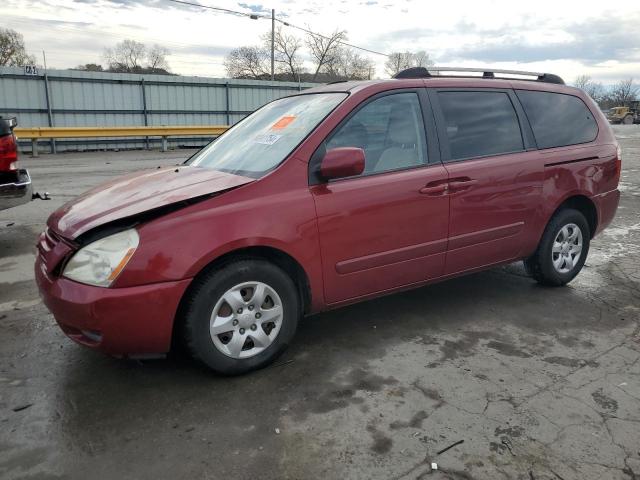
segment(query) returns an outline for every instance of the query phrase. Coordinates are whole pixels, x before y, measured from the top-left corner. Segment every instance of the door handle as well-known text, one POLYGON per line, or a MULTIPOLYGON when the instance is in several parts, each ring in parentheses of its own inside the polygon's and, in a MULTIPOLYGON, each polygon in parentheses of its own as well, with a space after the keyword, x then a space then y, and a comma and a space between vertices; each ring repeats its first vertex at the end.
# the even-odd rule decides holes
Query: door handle
POLYGON ((428 185, 422 188, 418 191, 422 194, 433 195, 447 192, 448 188, 448 184, 446 183, 440 183, 442 184, 431 186, 428 185))
POLYGON ((456 190, 465 189, 470 187, 478 183, 478 180, 472 179, 461 179, 459 180, 454 180, 449 182, 449 188, 452 190, 456 190))

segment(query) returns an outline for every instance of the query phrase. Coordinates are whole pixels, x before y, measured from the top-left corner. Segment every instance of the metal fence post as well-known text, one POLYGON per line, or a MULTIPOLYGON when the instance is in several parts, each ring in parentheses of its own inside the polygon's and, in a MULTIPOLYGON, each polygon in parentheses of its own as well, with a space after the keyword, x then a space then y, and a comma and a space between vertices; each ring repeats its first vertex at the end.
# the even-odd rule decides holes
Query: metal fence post
POLYGON ((231 121, 230 118, 230 87, 228 82, 225 82, 225 90, 226 102, 225 107, 226 121, 226 125, 229 126, 231 121))
MULTIPOLYGON (((51 102, 50 98, 48 74, 46 72, 43 77, 44 78, 45 94, 46 103, 48 118, 48 126, 53 128, 54 124, 52 114, 51 102)), ((55 139, 50 139, 51 153, 55 154, 57 151, 55 139)))
MULTIPOLYGON (((143 77, 140 81, 142 97, 143 109, 144 125, 148 127, 148 116, 146 96, 145 81, 143 77)), ((145 147, 148 151, 149 149, 149 136, 145 137, 145 147)))

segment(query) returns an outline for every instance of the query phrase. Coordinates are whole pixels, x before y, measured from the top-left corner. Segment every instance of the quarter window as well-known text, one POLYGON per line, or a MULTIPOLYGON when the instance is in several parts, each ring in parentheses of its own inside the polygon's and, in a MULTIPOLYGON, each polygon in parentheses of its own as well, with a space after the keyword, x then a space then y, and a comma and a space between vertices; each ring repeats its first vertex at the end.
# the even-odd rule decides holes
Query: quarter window
POLYGON ((359 110, 337 130, 327 142, 326 146, 327 150, 340 147, 357 147, 365 150, 365 167, 364 174, 376 173, 425 165, 427 161, 425 147, 424 127, 419 100, 415 92, 386 95, 368 103, 359 110))
POLYGON ((438 98, 444 120, 452 160, 515 152, 525 150, 517 115, 508 94, 503 92, 457 91, 439 91, 438 98))
POLYGON ((522 104, 533 131, 537 145, 540 149, 571 145, 593 141, 597 137, 598 128, 592 114, 581 99, 572 95, 548 92, 517 90, 517 95, 522 104))

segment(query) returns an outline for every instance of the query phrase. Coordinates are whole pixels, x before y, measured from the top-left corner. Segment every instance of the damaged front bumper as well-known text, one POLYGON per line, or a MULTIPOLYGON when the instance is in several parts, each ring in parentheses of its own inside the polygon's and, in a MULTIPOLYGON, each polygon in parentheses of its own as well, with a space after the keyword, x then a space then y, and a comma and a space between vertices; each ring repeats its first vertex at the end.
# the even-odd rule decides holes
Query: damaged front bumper
POLYGON ((0 210, 10 208, 27 203, 32 200, 33 194, 32 182, 29 174, 26 169, 18 169, 18 170, 6 172, 0 172, 0 210))
POLYGON ((51 248, 46 233, 41 235, 35 265, 35 279, 44 302, 65 334, 75 342, 117 357, 150 358, 170 351, 175 317, 181 300, 192 279, 188 279, 121 288, 105 288, 82 284, 50 272, 56 268, 56 258, 70 250, 62 244, 51 248))

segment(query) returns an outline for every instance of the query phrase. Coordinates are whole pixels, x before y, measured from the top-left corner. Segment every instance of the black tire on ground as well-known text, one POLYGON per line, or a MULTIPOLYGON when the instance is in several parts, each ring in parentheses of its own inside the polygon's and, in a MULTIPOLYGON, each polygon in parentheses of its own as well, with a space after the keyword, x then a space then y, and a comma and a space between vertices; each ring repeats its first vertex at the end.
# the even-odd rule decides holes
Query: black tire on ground
POLYGON ((626 115, 628 116, 625 116, 621 123, 626 124, 624 125, 629 125, 633 124, 633 117, 630 115, 626 115))
POLYGON ((568 208, 557 211, 547 225, 537 249, 533 255, 524 261, 525 266, 530 275, 540 284, 548 286, 563 286, 570 282, 581 270, 586 260, 589 249, 591 234, 589 226, 585 217, 579 210, 568 208), (563 227, 570 224, 577 225, 582 234, 582 249, 580 257, 571 270, 564 273, 559 272, 554 266, 552 258, 552 250, 554 242, 560 231, 563 227))
POLYGON ((231 261, 218 268, 213 269, 196 278, 189 290, 181 308, 179 320, 182 326, 182 340, 187 350, 194 358, 220 374, 229 375, 237 375, 261 368, 274 361, 287 347, 294 336, 301 313, 300 299, 294 283, 287 273, 275 265, 263 259, 246 258, 231 261), (229 289, 245 282, 262 282, 273 288, 282 301, 283 314, 280 330, 271 344, 262 352, 247 358, 233 358, 220 351, 215 345, 209 332, 210 320, 215 305, 229 289))

